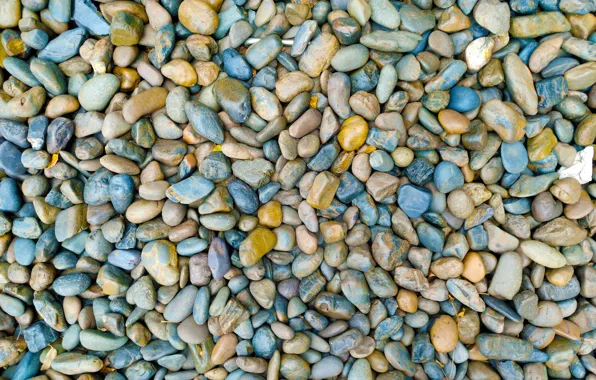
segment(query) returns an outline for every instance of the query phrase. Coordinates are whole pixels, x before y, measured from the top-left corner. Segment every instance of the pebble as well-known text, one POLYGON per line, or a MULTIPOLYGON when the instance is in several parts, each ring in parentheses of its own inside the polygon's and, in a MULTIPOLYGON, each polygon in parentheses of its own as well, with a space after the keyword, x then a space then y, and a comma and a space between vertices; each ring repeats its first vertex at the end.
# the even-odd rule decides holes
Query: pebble
POLYGON ((306 3, 197 0, 93 3, 87 0, 0 0, 0 170, 0 241, 2 293, 0 297, 0 360, 5 378, 214 379, 388 379, 408 377, 438 379, 589 378, 596 368, 591 353, 594 346, 596 278, 592 265, 593 194, 590 151, 596 136, 596 68, 594 3, 581 0, 542 1, 442 0, 401 3, 384 0, 337 0, 306 3), (585 177, 570 172, 585 164, 585 177))

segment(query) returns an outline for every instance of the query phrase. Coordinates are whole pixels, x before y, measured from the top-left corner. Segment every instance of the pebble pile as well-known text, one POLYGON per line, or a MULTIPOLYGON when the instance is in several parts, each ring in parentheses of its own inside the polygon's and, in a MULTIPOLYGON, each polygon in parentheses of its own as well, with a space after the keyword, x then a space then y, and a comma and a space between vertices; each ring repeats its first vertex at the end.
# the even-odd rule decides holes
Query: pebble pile
POLYGON ((596 379, 596 240, 596 171, 592 174, 596 119, 596 0, 297 0, 0 0, 0 363, 2 379, 23 380, 163 380, 298 380, 315 379, 376 380, 596 379))

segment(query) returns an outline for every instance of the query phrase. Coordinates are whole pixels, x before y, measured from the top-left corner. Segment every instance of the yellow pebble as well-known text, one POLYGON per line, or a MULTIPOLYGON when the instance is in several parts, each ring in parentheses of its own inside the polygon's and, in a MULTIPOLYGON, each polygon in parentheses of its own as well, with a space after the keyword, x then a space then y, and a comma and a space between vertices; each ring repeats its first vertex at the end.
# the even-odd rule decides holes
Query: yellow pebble
POLYGON ((449 315, 442 315, 436 319, 430 331, 430 336, 431 342, 435 348, 435 351, 445 353, 450 352, 454 350, 458 341, 458 332, 456 323, 449 315))
POLYGON ((472 251, 468 252, 463 261, 464 269, 461 276, 472 282, 476 283, 483 280, 486 274, 486 270, 483 261, 480 255, 476 252, 472 251))
POLYGON ((161 69, 162 74, 166 77, 171 80, 178 85, 186 87, 191 87, 196 84, 198 79, 197 74, 193 66, 188 62, 182 59, 174 59, 164 65, 161 69))
POLYGON ((324 209, 329 208, 341 181, 333 174, 327 171, 323 171, 317 175, 307 196, 307 203, 312 207, 316 209, 324 209))
POLYGON ((573 266, 567 265, 561 268, 551 269, 546 269, 546 277, 549 282, 556 286, 564 286, 568 284, 571 280, 574 274, 574 270, 573 266))
POLYGON ((445 109, 440 111, 438 115, 438 119, 441 125, 446 132, 450 134, 462 134, 468 132, 469 128, 469 120, 465 116, 458 112, 450 109, 445 109))
POLYGON ((258 216, 259 224, 267 227, 274 228, 280 226, 282 222, 282 213, 281 204, 277 201, 270 201, 264 205, 259 208, 258 212, 258 216))
POLYGON ((399 147, 390 154, 395 164, 399 167, 404 168, 408 166, 412 162, 414 158, 414 152, 410 148, 404 147, 399 147))
POLYGON ((321 233, 326 243, 329 244, 335 243, 344 239, 346 235, 347 231, 347 227, 345 223, 334 221, 328 221, 320 224, 321 233))
POLYGON ((528 151, 528 155, 531 162, 541 161, 550 155, 558 141, 552 129, 550 128, 544 128, 544 130, 538 135, 529 139, 527 145, 528 151))
POLYGON ((416 313, 418 306, 418 299, 415 293, 409 290, 404 289, 400 289, 397 295, 397 301, 399 309, 407 313, 416 313))
POLYGON ((259 227, 252 231, 244 241, 240 244, 239 251, 239 255, 242 265, 247 266, 255 265, 263 256, 273 249, 277 240, 276 236, 270 229, 259 227))
POLYGON ((115 67, 112 73, 117 76, 121 83, 120 90, 125 91, 132 91, 137 88, 140 81, 140 76, 137 71, 131 68, 115 67))
POLYGON ((368 125, 365 119, 358 115, 347 118, 343 123, 340 131, 338 135, 338 141, 342 148, 347 151, 354 151, 360 148, 365 143, 368 133, 368 125))

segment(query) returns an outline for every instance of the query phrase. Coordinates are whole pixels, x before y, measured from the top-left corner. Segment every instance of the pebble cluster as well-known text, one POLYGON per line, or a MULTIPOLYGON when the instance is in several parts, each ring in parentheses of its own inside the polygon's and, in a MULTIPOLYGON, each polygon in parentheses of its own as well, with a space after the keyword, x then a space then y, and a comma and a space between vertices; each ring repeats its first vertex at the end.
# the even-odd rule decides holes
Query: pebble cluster
POLYGON ((596 171, 592 172, 596 121, 596 0, 297 0, 292 2, 267 0, 0 0, 0 363, 2 379, 215 380, 340 379, 355 380, 450 379, 465 380, 577 378, 596 379, 596 241, 590 237, 596 232, 596 171))

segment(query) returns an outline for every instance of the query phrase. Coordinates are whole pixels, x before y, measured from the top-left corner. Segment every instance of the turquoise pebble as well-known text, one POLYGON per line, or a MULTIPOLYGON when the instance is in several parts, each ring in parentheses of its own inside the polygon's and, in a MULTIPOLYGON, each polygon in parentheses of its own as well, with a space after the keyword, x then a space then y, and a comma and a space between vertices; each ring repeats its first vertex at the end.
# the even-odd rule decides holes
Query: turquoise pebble
POLYGON ((432 193, 428 190, 424 188, 409 184, 400 187, 398 191, 398 199, 397 201, 399 206, 409 218, 417 218, 419 217, 428 210, 431 204, 432 197, 432 193))
POLYGON ((433 181, 437 188, 441 193, 448 193, 454 190, 462 187, 464 183, 464 179, 463 175, 460 170, 456 165, 451 162, 447 161, 443 161, 436 166, 433 176, 433 181))
POLYGON ((480 98, 478 94, 473 90, 467 87, 455 86, 450 91, 450 100, 447 108, 460 112, 464 113, 476 109, 480 104, 480 98))

